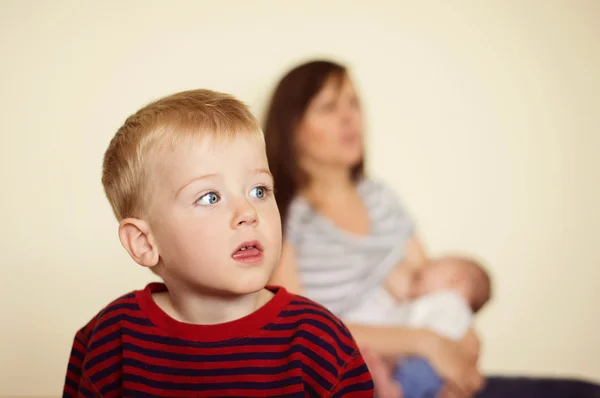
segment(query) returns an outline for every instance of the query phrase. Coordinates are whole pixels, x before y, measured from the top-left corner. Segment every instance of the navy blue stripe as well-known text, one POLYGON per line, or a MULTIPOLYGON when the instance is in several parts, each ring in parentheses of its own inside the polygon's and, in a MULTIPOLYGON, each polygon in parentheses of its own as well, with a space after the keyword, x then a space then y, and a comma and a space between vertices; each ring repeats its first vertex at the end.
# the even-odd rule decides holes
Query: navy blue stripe
POLYGON ((253 389, 256 390, 264 390, 268 391, 272 389, 282 388, 296 385, 303 382, 301 376, 293 376, 283 380, 259 382, 244 382, 228 381, 205 383, 187 383, 150 380, 138 375, 125 374, 122 379, 127 382, 133 382, 142 384, 153 388, 171 391, 195 391, 228 390, 236 389, 247 390, 253 389))
POLYGON ((342 381, 362 375, 369 372, 368 368, 367 368, 366 364, 363 363, 355 368, 344 373, 341 379, 342 381))
POLYGON ((132 299, 133 297, 128 295, 121 298, 110 304, 106 307, 96 316, 96 320, 102 319, 107 316, 113 312, 124 309, 130 310, 135 312, 139 312, 142 310, 139 306, 136 301, 130 302, 123 302, 123 300, 132 299))
POLYGON ((320 303, 307 299, 305 300, 307 301, 293 300, 286 306, 286 310, 292 307, 292 310, 300 309, 306 310, 306 307, 310 307, 315 309, 319 312, 324 316, 329 318, 333 320, 339 320, 327 307, 320 303))
MULTIPOLYGON (((132 389, 123 389, 121 396, 127 397, 144 398, 156 398, 156 395, 150 394, 145 392, 132 389)), ((262 395, 262 396, 274 398, 305 398, 307 393, 300 391, 292 394, 278 395, 262 395)), ((236 398, 248 398, 248 395, 241 395, 237 396, 231 395, 227 395, 227 397, 236 398)), ((316 393, 308 396, 315 397, 319 397, 316 393)), ((315 392, 311 388, 310 391, 315 392)))
POLYGON ((121 387, 121 383, 122 383, 120 378, 119 378, 113 382, 102 387, 100 391, 101 395, 104 396, 108 395, 112 393, 114 397, 115 396, 122 396, 124 395, 120 394, 117 395, 114 393, 120 391, 121 387))
MULTIPOLYGON (((66 380, 65 381, 65 385, 71 387, 76 393, 79 387, 79 386, 78 382, 74 381, 67 376, 66 380)), ((69 396, 64 390, 63 393, 63 397, 67 397, 69 396)))
POLYGON ((286 337, 264 337, 248 338, 232 343, 233 340, 213 342, 196 342, 173 337, 169 337, 145 333, 128 328, 124 326, 120 329, 124 336, 125 335, 130 336, 136 339, 168 346, 186 347, 193 348, 218 348, 244 345, 245 346, 252 346, 265 345, 269 346, 288 345, 291 343, 291 339, 286 337))
POLYGON ((352 392, 369 391, 373 390, 374 386, 372 380, 367 382, 357 383, 346 386, 332 396, 332 398, 343 398, 348 394, 352 392))
POLYGON ((153 358, 158 358, 181 362, 224 362, 228 361, 261 360, 277 360, 286 359, 298 353, 302 353, 304 349, 300 346, 295 345, 289 347, 286 351, 280 352, 252 352, 232 353, 228 354, 224 353, 219 353, 214 355, 200 354, 175 353, 164 351, 145 348, 125 341, 122 345, 122 350, 134 352, 153 358))
POLYGON ((119 361, 114 364, 103 369, 89 376, 90 381, 94 384, 98 383, 100 381, 104 378, 116 373, 120 373, 122 370, 122 365, 119 361))
POLYGON ((84 366, 86 370, 90 369, 96 365, 109 359, 116 356, 120 356, 122 353, 123 346, 118 346, 110 350, 102 352, 97 355, 92 357, 86 362, 84 366))
POLYGON ((93 393, 84 387, 80 386, 78 392, 78 397, 82 395, 85 397, 88 397, 93 398, 93 393))
POLYGON ((139 311, 141 310, 139 306, 135 301, 131 302, 121 302, 121 300, 118 300, 118 301, 111 305, 110 305, 104 309, 101 313, 102 316, 105 316, 110 313, 119 310, 126 309, 134 311, 139 311))
POLYGON ((304 385, 303 386, 307 394, 307 396, 312 397, 319 397, 319 395, 308 383, 304 383, 304 385))
POLYGON ((343 366, 345 362, 340 358, 337 351, 333 345, 322 337, 309 332, 304 330, 300 330, 293 335, 297 338, 302 337, 307 340, 320 347, 326 351, 336 359, 338 366, 343 366))
POLYGON ((83 361, 85 358, 85 352, 80 352, 74 345, 71 351, 71 357, 73 357, 83 362, 83 361))
POLYGON ((128 389, 124 389, 122 390, 122 394, 121 396, 125 397, 146 398, 156 398, 156 395, 151 394, 144 392, 136 390, 128 389))
POLYGON ((96 340, 91 343, 88 348, 88 353, 93 353, 93 351, 99 348, 104 346, 112 341, 121 339, 122 335, 122 330, 124 329, 121 329, 108 334, 103 337, 96 340))
POLYGON ((258 375, 275 375, 284 373, 296 368, 300 368, 303 363, 299 360, 293 360, 286 364, 278 366, 245 366, 240 363, 240 367, 234 368, 204 369, 188 369, 156 365, 130 358, 123 359, 123 366, 129 366, 142 369, 146 371, 158 374, 177 376, 198 377, 221 376, 258 375))
POLYGON ((348 355, 352 355, 354 352, 354 348, 345 344, 331 328, 326 324, 318 320, 312 319, 299 319, 295 321, 290 323, 274 324, 270 325, 270 330, 279 330, 277 331, 303 329, 299 326, 309 324, 323 331, 323 334, 332 337, 337 345, 342 349, 342 351, 348 355))
POLYGON ((75 337, 75 341, 76 341, 82 345, 84 347, 88 346, 87 345, 79 336, 79 332, 75 337))
MULTIPOLYGON (((306 393, 302 391, 298 391, 297 393, 291 394, 291 393, 283 395, 274 395, 270 397, 272 398, 304 398, 306 397, 306 393)), ((248 398, 246 397, 236 397, 239 398, 248 398)), ((311 389, 311 391, 315 391, 313 390, 311 389)))
MULTIPOLYGON (((288 355, 286 352, 256 353, 240 353, 209 355, 195 355, 174 353, 141 347, 132 342, 123 342, 120 346, 106 352, 99 353, 90 359, 86 364, 86 368, 91 367, 115 355, 119 355, 124 350, 130 350, 151 357, 168 359, 172 360, 188 362, 207 361, 214 362, 224 360, 241 360, 266 359, 280 359, 288 355)), ((244 341, 246 346, 258 345, 290 346, 292 352, 300 352, 301 346, 291 346, 289 339, 257 338, 255 339, 249 339, 244 341)), ((139 334, 128 329, 121 329, 123 330, 114 332, 94 342, 90 347, 90 351, 97 349, 117 339, 121 339, 121 332, 129 334, 139 334)), ((334 348, 325 341, 315 335, 305 331, 299 331, 295 336, 302 336, 308 340, 313 342, 329 352, 333 356, 337 358, 338 356, 334 348)), ((157 340, 140 336, 140 340, 148 341, 157 340)), ((163 340, 165 339, 159 336, 153 336, 163 340)), ((350 348, 350 354, 354 351, 350 348)), ((343 350, 344 345, 340 342, 343 350)), ((177 346, 172 343, 171 346, 177 346)))
POLYGON ((147 319, 134 316, 130 315, 131 314, 122 313, 107 319, 103 319, 103 321, 95 327, 94 333, 98 333, 107 328, 116 324, 124 322, 128 322, 132 324, 149 327, 155 326, 147 319))
POLYGON ((303 317, 307 314, 312 314, 328 320, 332 323, 336 325, 337 331, 347 337, 351 338, 351 334, 347 328, 337 319, 327 313, 323 313, 323 311, 318 311, 310 309, 295 309, 293 310, 289 309, 281 312, 280 315, 281 318, 297 316, 303 317))
MULTIPOLYGON (((303 351, 306 356, 311 359, 315 362, 319 364, 322 368, 330 373, 335 377, 339 376, 338 375, 337 368, 311 349, 306 347, 303 351)), ((330 353, 336 361, 339 367, 343 366, 343 361, 339 358, 334 348, 325 341, 320 339, 316 336, 308 334, 311 338, 307 338, 307 339, 330 353)))
POLYGON ((329 382, 314 369, 306 364, 304 364, 303 368, 302 368, 304 373, 311 378, 326 390, 328 391, 334 386, 329 382))
POLYGON ((82 373, 81 369, 80 367, 75 365, 71 363, 69 363, 67 369, 67 370, 72 372, 76 375, 80 376, 82 373))

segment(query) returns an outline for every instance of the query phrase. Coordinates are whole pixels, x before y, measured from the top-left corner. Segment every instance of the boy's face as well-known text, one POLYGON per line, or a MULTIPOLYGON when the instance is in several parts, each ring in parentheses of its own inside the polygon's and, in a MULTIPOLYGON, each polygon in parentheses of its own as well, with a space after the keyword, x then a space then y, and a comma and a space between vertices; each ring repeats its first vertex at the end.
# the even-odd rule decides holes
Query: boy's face
POLYGON ((269 172, 264 143, 259 137, 241 137, 218 140, 207 138, 189 143, 178 143, 173 150, 166 150, 156 157, 152 170, 151 203, 148 211, 150 228, 162 262, 159 274, 166 282, 221 295, 245 294, 261 290, 267 283, 279 259, 281 247, 281 225, 279 213, 273 193, 273 181, 269 172))

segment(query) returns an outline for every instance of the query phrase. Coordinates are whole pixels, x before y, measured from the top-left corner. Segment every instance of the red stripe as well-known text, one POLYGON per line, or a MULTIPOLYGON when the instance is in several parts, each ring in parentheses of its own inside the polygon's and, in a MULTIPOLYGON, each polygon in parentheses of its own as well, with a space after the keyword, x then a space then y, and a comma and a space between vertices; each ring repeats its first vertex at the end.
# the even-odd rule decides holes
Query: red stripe
MULTIPOLYGON (((124 366, 124 372, 128 374, 141 376, 149 380, 163 382, 186 383, 198 384, 216 382, 214 383, 225 382, 231 382, 232 376, 225 374, 218 376, 194 376, 168 375, 156 373, 138 367, 124 366)), ((289 371, 273 375, 248 374, 236 375, 234 380, 237 382, 264 382, 285 380, 294 376, 289 371)))
MULTIPOLYGON (((258 352, 283 352, 291 348, 286 345, 256 345, 244 344, 244 340, 237 341, 232 345, 226 347, 198 348, 194 349, 192 345, 179 346, 153 342, 136 338, 130 335, 125 335, 122 341, 133 344, 141 348, 159 351, 174 354, 192 354, 213 355, 234 354, 258 352)), ((266 337, 271 337, 269 333, 266 337)), ((155 334, 152 335, 161 336, 155 334)))
MULTIPOLYGON (((105 326, 100 330, 94 331, 94 339, 97 340, 102 338, 109 334, 118 330, 126 324, 128 328, 151 331, 156 330, 156 328, 151 326, 149 327, 130 322, 127 320, 123 320, 119 322, 116 322, 109 326, 105 326)), ((98 319, 96 327, 98 327, 116 317, 120 315, 127 315, 133 318, 146 319, 139 310, 135 311, 124 308, 115 310, 98 319)))
MULTIPOLYGON (((121 344, 120 339, 115 339, 110 341, 104 345, 98 347, 90 353, 88 354, 86 362, 87 363, 97 357, 102 355, 111 350, 118 348, 121 344)), ((101 362, 95 364, 91 367, 86 369, 88 374, 94 374, 98 372, 119 361, 120 361, 120 355, 114 355, 107 358, 101 362)))
MULTIPOLYGON (((73 389, 70 385, 65 385, 64 392, 67 396, 75 396, 77 393, 77 391, 73 389)), ((76 380, 77 384, 79 384, 79 380, 76 380)))
MULTIPOLYGON (((302 385, 295 385, 284 388, 264 390, 240 389, 211 390, 209 391, 203 390, 201 396, 204 397, 216 397, 239 396, 246 396, 259 397, 267 395, 287 395, 303 391, 302 385)), ((149 394, 170 397, 180 397, 184 398, 191 397, 197 398, 199 395, 198 391, 173 391, 158 389, 138 383, 129 383, 127 388, 149 394)))
POLYGON ((255 366, 262 366, 271 367, 284 365, 289 362, 288 358, 280 360, 259 360, 230 361, 208 362, 193 362, 189 361, 185 362, 165 359, 159 359, 135 352, 127 352, 127 357, 137 360, 144 363, 171 368, 182 369, 234 369, 242 367, 255 366))
MULTIPOLYGON (((337 337, 345 344, 350 346, 354 346, 355 342, 351 339, 344 335, 339 332, 340 325, 328 314, 324 313, 318 315, 311 313, 298 312, 298 314, 284 317, 279 317, 277 323, 280 324, 290 324, 295 322, 299 322, 303 326, 311 326, 307 323, 302 322, 309 319, 321 322, 331 328, 334 332, 337 337)), ((320 334, 324 334, 323 330, 318 329, 320 334)))
MULTIPOLYGON (((332 393, 333 394, 338 391, 342 391, 346 387, 354 385, 363 385, 371 382, 372 378, 368 370, 365 370, 365 372, 353 377, 343 380, 340 376, 340 381, 332 393)), ((363 359, 361 355, 356 355, 352 361, 352 362, 347 365, 343 372, 347 373, 351 372, 357 368, 362 366, 366 366, 363 359)), ((352 397, 361 398, 367 396, 373 396, 371 395, 364 395, 368 393, 368 391, 364 391, 348 392, 344 392, 344 397, 352 397)))
MULTIPOLYGON (((99 372, 113 365, 121 363, 121 358, 118 356, 114 356, 109 359, 99 364, 88 371, 86 371, 86 375, 91 379, 99 372)), ((106 386, 120 379, 121 377, 121 372, 114 372, 110 374, 104 376, 96 383, 96 387, 99 391, 106 386)))

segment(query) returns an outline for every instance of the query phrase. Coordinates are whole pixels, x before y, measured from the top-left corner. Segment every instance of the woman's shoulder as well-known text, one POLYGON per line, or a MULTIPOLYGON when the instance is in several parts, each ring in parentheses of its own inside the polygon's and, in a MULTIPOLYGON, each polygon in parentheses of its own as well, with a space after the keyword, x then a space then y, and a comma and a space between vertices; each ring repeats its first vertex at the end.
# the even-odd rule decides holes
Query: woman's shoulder
POLYGON ((365 177, 357 182, 357 189, 360 195, 367 201, 371 200, 399 202, 399 196, 394 189, 393 189, 385 182, 379 179, 371 177, 365 177))
POLYGON ((288 218, 296 220, 300 219, 311 213, 312 209, 310 203, 303 197, 298 195, 293 198, 289 205, 288 210, 288 218))
POLYGON ((297 196, 290 202, 284 224, 285 230, 284 234, 289 241, 293 243, 298 243, 297 241, 302 234, 312 217, 312 208, 309 202, 301 196, 297 196))
POLYGON ((388 184, 382 180, 371 178, 365 178, 359 182, 358 186, 359 192, 367 206, 371 208, 371 213, 377 215, 377 218, 382 220, 391 218, 402 220, 403 224, 407 222, 412 225, 412 217, 400 195, 388 184))

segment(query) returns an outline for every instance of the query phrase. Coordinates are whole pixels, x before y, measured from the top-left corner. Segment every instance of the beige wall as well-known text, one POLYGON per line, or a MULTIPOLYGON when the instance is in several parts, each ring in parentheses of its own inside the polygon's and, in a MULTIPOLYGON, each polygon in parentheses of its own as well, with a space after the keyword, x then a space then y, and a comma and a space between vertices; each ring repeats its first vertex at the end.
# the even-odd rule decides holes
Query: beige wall
POLYGON ((303 1, 304 10, 288 8, 289 2, 142 1, 106 2, 3 0, 0 4, 0 157, 2 185, 0 200, 0 251, 2 255, 0 301, 0 394, 58 394, 62 386, 71 340, 76 330, 111 299, 150 280, 151 275, 133 264, 117 242, 116 226, 100 185, 101 158, 108 141, 127 115, 149 100, 184 88, 205 87, 235 93, 260 113, 267 95, 279 74, 299 60, 318 55, 331 56, 349 63, 363 97, 369 121, 369 164, 372 174, 392 184, 416 218, 423 238, 433 253, 463 249, 488 259, 496 286, 496 298, 477 321, 484 343, 482 366, 488 372, 573 375, 600 381, 600 233, 600 121, 600 3, 595 1, 512 1, 460 2, 303 1), (236 8, 226 12, 225 3, 236 8))

